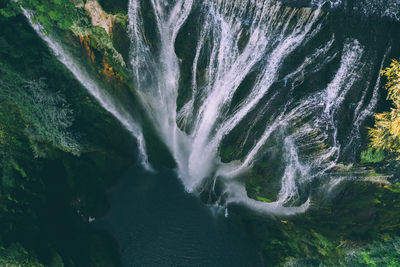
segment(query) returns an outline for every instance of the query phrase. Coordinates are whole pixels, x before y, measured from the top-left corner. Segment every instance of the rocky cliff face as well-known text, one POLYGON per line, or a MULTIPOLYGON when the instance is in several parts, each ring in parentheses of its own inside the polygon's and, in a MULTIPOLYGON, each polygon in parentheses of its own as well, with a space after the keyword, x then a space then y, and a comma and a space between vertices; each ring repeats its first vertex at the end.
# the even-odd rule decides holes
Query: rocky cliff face
POLYGON ((116 19, 116 15, 112 15, 105 13, 99 4, 96 0, 88 0, 84 6, 86 10, 91 18, 91 22, 93 26, 97 26, 102 27, 110 36, 113 26, 113 25, 116 19))

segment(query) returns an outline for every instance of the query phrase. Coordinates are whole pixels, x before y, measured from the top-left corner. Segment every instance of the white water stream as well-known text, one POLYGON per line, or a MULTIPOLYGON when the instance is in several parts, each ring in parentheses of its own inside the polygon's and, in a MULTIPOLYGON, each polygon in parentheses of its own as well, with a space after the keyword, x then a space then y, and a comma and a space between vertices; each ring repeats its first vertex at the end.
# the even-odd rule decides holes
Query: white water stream
POLYGON ((129 113, 121 107, 108 95, 106 91, 101 88, 79 64, 75 61, 71 55, 69 55, 59 42, 55 39, 45 34, 41 25, 33 22, 32 19, 33 14, 27 10, 23 9, 24 14, 37 34, 43 39, 59 61, 63 63, 71 72, 74 76, 88 91, 99 103, 102 107, 115 117, 123 126, 127 130, 135 137, 138 143, 139 155, 143 167, 148 170, 152 169, 148 160, 144 139, 140 125, 137 124, 129 113))
MULTIPOLYGON (((277 109, 269 121, 265 121, 265 131, 241 160, 229 163, 221 163, 218 150, 223 139, 233 131, 256 108, 278 80, 283 62, 299 47, 305 44, 319 32, 325 16, 319 9, 299 9, 289 8, 278 2, 245 0, 241 1, 207 0, 200 3, 190 0, 161 1, 151 0, 152 11, 155 15, 157 28, 153 30, 159 35, 159 53, 152 53, 144 32, 145 19, 141 9, 140 0, 129 0, 129 30, 132 44, 131 61, 136 84, 161 136, 170 149, 177 162, 179 175, 189 193, 201 190, 206 179, 222 179, 225 184, 224 203, 239 202, 261 211, 288 214, 304 211, 311 204, 309 199, 299 206, 290 207, 290 203, 299 197, 299 185, 309 183, 337 164, 341 146, 337 140, 338 130, 335 114, 365 66, 362 60, 364 50, 357 40, 347 40, 341 54, 340 66, 332 80, 325 89, 314 93, 286 108, 277 109), (249 198, 243 185, 234 178, 246 170, 263 154, 263 148, 270 138, 280 132, 292 132, 282 139, 286 166, 281 181, 281 188, 276 202, 264 203, 249 198), (192 67, 191 98, 178 110, 177 101, 180 74, 180 60, 175 53, 175 44, 178 33, 194 8, 202 16, 201 23, 194 25, 192 35, 196 26, 199 33, 192 67), (247 95, 229 112, 235 92, 253 70, 257 71, 256 78, 247 95), (207 54, 205 73, 201 85, 197 76, 202 70, 198 70, 199 60, 207 54), (238 46, 245 30, 248 35, 247 43, 242 52, 238 46), (305 150, 309 151, 307 156, 301 154, 305 150)), ((325 63, 333 59, 326 55, 334 43, 334 35, 332 39, 317 49, 292 73, 286 76, 287 80, 300 79, 305 69, 315 65, 315 71, 325 63)), ((373 94, 368 108, 373 109, 376 104, 377 94, 373 94)), ((242 132, 252 131, 251 122, 242 132)), ((357 104, 364 105, 364 98, 357 104)))
MULTIPOLYGON (((337 116, 353 86, 367 68, 364 48, 356 39, 347 39, 342 49, 335 47, 336 40, 334 35, 314 49, 296 68, 282 77, 283 67, 297 49, 301 49, 320 33, 327 16, 319 9, 286 7, 282 3, 270 0, 261 1, 249 0, 232 1, 228 0, 173 0, 169 1, 151 0, 146 3, 152 8, 143 15, 142 0, 129 0, 129 33, 131 41, 131 65, 136 87, 155 127, 177 162, 177 172, 188 193, 204 190, 204 184, 209 180, 214 187, 218 178, 224 185, 219 204, 240 203, 261 212, 280 214, 291 214, 304 211, 310 206, 311 199, 306 197, 299 205, 300 188, 306 187, 337 165, 342 147, 338 137, 340 130, 337 116), (276 201, 269 203, 254 200, 248 197, 244 184, 236 178, 250 169, 256 161, 262 160, 267 146, 278 141, 282 154, 283 171, 280 179, 281 187, 276 201), (178 58, 175 49, 176 41, 185 24, 194 22, 188 35, 197 34, 191 70, 191 80, 184 89, 190 90, 190 96, 181 108, 177 106, 178 92, 180 84, 182 59, 178 58), (338 68, 324 88, 308 88, 300 99, 291 97, 297 93, 298 85, 303 83, 306 73, 315 73, 334 60, 338 62, 338 68), (233 145, 240 147, 244 155, 238 155, 230 163, 222 163, 219 152, 224 139, 238 128, 243 137, 233 145), (149 21, 149 12, 154 13, 153 37, 158 40, 156 49, 146 34, 145 24, 149 21), (254 73, 255 79, 239 101, 233 100, 241 85, 254 73), (273 103, 279 98, 286 100, 279 106, 273 103), (192 13, 200 18, 189 20, 192 13), (239 48, 239 43, 245 43, 243 49, 239 48), (257 111, 257 116, 250 117, 257 111)), ((143 164, 149 168, 141 128, 126 111, 98 86, 63 49, 56 40, 43 34, 39 25, 32 24, 37 33, 43 38, 58 58, 88 90, 102 106, 117 118, 138 140, 143 164)), ((359 135, 359 127, 377 105, 377 84, 370 98, 363 94, 355 103, 357 108, 351 112, 357 120, 349 134, 354 139, 359 135), (367 106, 368 112, 361 108, 367 106)), ((31 14, 25 12, 29 19, 31 14)))

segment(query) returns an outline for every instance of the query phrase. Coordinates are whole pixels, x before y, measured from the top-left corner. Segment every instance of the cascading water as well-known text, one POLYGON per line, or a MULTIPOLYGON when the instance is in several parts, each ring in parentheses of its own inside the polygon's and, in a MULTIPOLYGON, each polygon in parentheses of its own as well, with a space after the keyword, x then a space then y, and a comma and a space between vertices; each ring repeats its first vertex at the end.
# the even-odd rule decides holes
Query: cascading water
MULTIPOLYGON (((321 188, 331 188, 345 178, 339 174, 331 175, 340 161, 353 158, 360 145, 360 129, 373 112, 378 102, 380 82, 379 74, 384 62, 378 66, 369 59, 377 56, 354 37, 339 37, 329 29, 325 3, 329 2, 332 9, 347 6, 347 1, 311 1, 306 8, 289 7, 283 3, 297 1, 250 0, 129 0, 129 13, 130 54, 132 74, 141 99, 156 129, 176 160, 178 173, 187 191, 205 193, 219 191, 210 201, 225 206, 231 203, 239 203, 262 212, 281 214, 292 214, 306 210, 310 204, 310 189, 318 180, 321 188), (242 178, 255 164, 265 163, 271 171, 271 176, 280 181, 275 199, 268 203, 249 198, 242 178), (270 165, 269 161, 279 162, 279 166, 270 165)), ((44 35, 38 25, 32 24, 37 33, 43 38, 59 59, 104 107, 118 119, 138 140, 144 166, 148 166, 143 135, 140 127, 126 110, 117 103, 91 79, 54 38, 44 35)), ((24 12, 29 19, 31 14, 24 12)))
POLYGON ((60 62, 62 62, 71 72, 75 77, 88 91, 99 103, 102 107, 114 116, 136 139, 138 143, 139 155, 143 167, 148 170, 152 170, 147 156, 144 138, 140 126, 124 108, 119 106, 113 99, 113 98, 106 93, 85 71, 73 58, 72 56, 68 54, 59 42, 50 36, 45 35, 41 25, 32 22, 32 13, 24 9, 22 9, 29 22, 37 34, 44 40, 60 62))
POLYGON ((368 63, 365 50, 358 40, 348 38, 340 48, 333 33, 321 43, 315 44, 315 36, 320 35, 326 21, 326 14, 318 8, 292 8, 275 1, 236 1, 214 0, 201 1, 185 0, 166 1, 154 0, 149 1, 129 0, 129 30, 132 44, 131 63, 137 88, 157 129, 177 161, 179 174, 188 192, 214 190, 217 179, 223 182, 224 188, 218 201, 225 204, 239 202, 261 211, 288 214, 304 211, 310 205, 310 199, 301 195, 302 188, 307 188, 316 179, 321 179, 327 171, 335 167, 343 155, 342 148, 344 141, 359 137, 359 127, 368 116, 364 109, 373 110, 377 103, 377 85, 372 93, 367 89, 362 95, 354 89, 366 72, 378 78, 380 72, 368 63), (256 201, 248 197, 244 186, 237 178, 257 161, 261 160, 268 145, 279 147, 281 160, 285 167, 280 174, 281 187, 276 200, 270 203, 256 201), (335 73, 324 87, 305 88, 304 80, 334 64, 338 66, 335 73), (348 95, 352 95, 356 108, 346 109, 356 121, 352 130, 343 132, 343 123, 339 118, 348 103, 348 95), (241 149, 239 153, 230 153, 228 159, 220 157, 227 138, 241 149), (294 60, 296 50, 300 50, 313 42, 311 53, 300 62, 294 60), (185 45, 192 48, 183 56, 176 48, 185 49, 185 45), (295 68, 287 66, 291 59, 295 68), (148 21, 150 16, 154 20, 151 25, 148 21), (240 89, 246 85, 246 93, 240 89), (302 90, 308 93, 299 94, 302 90))
POLYGON ((342 9, 348 13, 361 14, 366 16, 375 17, 387 18, 396 20, 400 22, 400 3, 396 0, 303 0, 281 0, 284 2, 296 5, 300 3, 317 7, 324 7, 338 9, 342 9))

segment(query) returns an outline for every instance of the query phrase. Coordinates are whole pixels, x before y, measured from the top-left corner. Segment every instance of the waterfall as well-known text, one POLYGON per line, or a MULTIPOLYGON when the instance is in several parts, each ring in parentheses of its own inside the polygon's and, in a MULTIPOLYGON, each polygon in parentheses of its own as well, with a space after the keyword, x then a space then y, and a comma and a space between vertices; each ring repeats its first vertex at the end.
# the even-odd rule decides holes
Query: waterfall
POLYGON ((72 56, 68 54, 62 46, 56 39, 44 34, 42 26, 39 24, 32 22, 32 13, 24 9, 22 9, 30 24, 35 31, 45 42, 60 62, 66 66, 73 75, 82 85, 97 101, 102 107, 115 117, 132 136, 137 140, 139 151, 139 156, 142 166, 148 170, 152 169, 147 157, 144 138, 140 126, 124 108, 120 107, 116 101, 92 79, 90 77, 82 67, 74 60, 72 56))
MULTIPOLYGON (((219 200, 220 204, 239 203, 263 212, 290 214, 306 210, 310 204, 311 198, 300 197, 302 187, 307 188, 314 180, 326 177, 326 173, 335 167, 343 154, 343 139, 359 137, 359 127, 370 114, 364 109, 373 110, 377 103, 377 86, 373 91, 373 95, 367 90, 362 94, 355 93, 355 88, 363 74, 373 69, 366 59, 365 49, 357 39, 347 39, 340 49, 333 34, 314 48, 291 72, 284 63, 292 58, 296 49, 302 49, 320 34, 325 23, 326 14, 320 9, 288 7, 277 1, 179 0, 169 1, 151 0, 146 6, 145 1, 129 0, 129 31, 131 39, 131 64, 136 85, 156 128, 174 156, 178 166, 178 174, 188 192, 213 190, 217 180, 222 181, 225 186, 219 200), (263 158, 266 147, 273 140, 279 140, 281 163, 285 165, 281 175, 281 187, 276 201, 265 203, 249 198, 243 184, 238 177, 263 158), (312 88, 302 88, 306 75, 310 76, 321 71, 335 61, 338 66, 335 74, 324 87, 312 88), (349 133, 342 131, 342 122, 338 118, 347 104, 348 96, 356 94, 356 108, 349 110, 354 121, 354 127, 349 133), (232 156, 229 163, 222 160, 220 153, 224 140, 238 134, 235 141, 242 154, 232 156), (178 56, 176 48, 182 41, 193 46, 183 58, 178 56), (248 83, 245 94, 238 97, 242 86, 248 83), (296 98, 291 96, 300 95, 300 88, 309 92, 296 98), (149 27, 149 13, 155 21, 149 27), (183 98, 183 104, 177 104, 179 98, 183 98), (179 33, 186 37, 179 39, 179 33), (147 28, 151 27, 151 37, 147 28), (185 85, 180 83, 185 78, 185 85)), ((338 6, 341 1, 330 1, 338 6)), ((379 78, 379 70, 375 74, 379 78)))
MULTIPOLYGON (((325 6, 331 9, 335 9, 340 8, 347 12, 365 16, 377 17, 390 19, 400 21, 400 2, 397 0, 358 0, 354 1, 350 0, 310 0, 306 1, 312 6, 319 7, 325 6)), ((296 4, 300 0, 282 0, 292 4, 296 4)))
MULTIPOLYGON (((327 27, 329 14, 322 10, 326 1, 312 0, 311 7, 295 8, 274 0, 129 0, 128 15, 129 20, 128 31, 131 43, 130 64, 135 87, 151 121, 176 161, 178 175, 188 193, 214 193, 209 201, 226 207, 231 203, 237 203, 261 212, 287 215, 305 211, 312 203, 310 188, 320 183, 319 190, 323 190, 328 184, 330 189, 346 178, 339 173, 332 175, 339 163, 347 158, 354 158, 360 143, 360 128, 372 114, 378 103, 380 80, 380 74, 384 61, 377 68, 370 59, 374 57, 360 41, 352 37, 339 38, 327 27), (268 203, 249 198, 243 179, 258 164, 268 164, 272 158, 279 166, 267 165, 271 170, 272 179, 278 179, 280 186, 275 199, 268 203)), ((143 164, 149 168, 142 130, 129 113, 91 79, 53 37, 44 35, 39 25, 30 23, 58 58, 107 111, 115 117, 137 138, 143 164)), ((330 0, 331 8, 342 6, 343 2, 330 0)), ((30 19, 29 11, 24 13, 30 19)))

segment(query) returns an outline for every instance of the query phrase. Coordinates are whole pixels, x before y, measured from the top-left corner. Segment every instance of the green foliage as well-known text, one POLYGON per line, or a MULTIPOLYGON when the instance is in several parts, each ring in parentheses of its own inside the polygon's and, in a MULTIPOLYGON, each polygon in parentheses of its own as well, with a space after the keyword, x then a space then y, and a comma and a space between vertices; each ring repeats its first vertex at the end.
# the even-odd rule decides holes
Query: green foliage
POLYGON ((269 199, 264 197, 258 196, 256 196, 256 200, 268 203, 271 202, 273 202, 269 199))
MULTIPOLYGON (((255 163, 252 167, 244 176, 247 195, 251 198, 255 199, 259 201, 268 202, 272 202, 277 200, 278 195, 281 188, 281 182, 280 178, 283 174, 282 172, 283 168, 279 168, 275 166, 280 166, 277 161, 281 160, 272 155, 268 158, 268 162, 264 157, 255 163)), ((278 148, 274 151, 278 153, 278 148)))
POLYGON ((74 136, 69 130, 74 120, 73 113, 62 94, 49 92, 46 84, 43 79, 35 81, 30 81, 24 84, 24 90, 27 94, 21 102, 23 102, 23 113, 26 117, 28 122, 30 123, 26 130, 31 139, 37 142, 50 142, 56 147, 67 152, 70 152, 75 155, 79 155, 80 151, 80 147, 74 136))
POLYGON ((395 237, 385 241, 376 241, 362 248, 349 250, 349 251, 344 261, 341 265, 344 266, 358 266, 373 267, 377 266, 382 267, 395 267, 400 266, 400 237, 395 237))
POLYGON ((108 266, 118 266, 118 255, 109 252, 117 246, 104 238, 89 239, 88 216, 96 216, 104 215, 108 207, 105 191, 105 187, 116 183, 121 172, 135 161, 135 142, 114 118, 97 104, 53 55, 27 23, 23 16, 6 18, 0 15, 0 191, 0 266, 40 266, 35 261, 24 260, 17 255, 37 255, 40 263, 49 266, 59 266, 63 262, 68 266, 97 266, 107 257, 108 266), (12 243, 19 243, 22 249, 8 249, 12 243), (91 250, 92 242, 105 249, 98 253, 96 247, 91 250), (86 145, 77 147, 76 136, 79 136, 79 143, 86 145))
POLYGON ((12 244, 6 248, 0 246, 0 266, 11 267, 44 267, 44 265, 40 264, 37 259, 34 255, 30 253, 18 243, 14 243, 12 244))
POLYGON ((36 166, 32 166, 32 151, 29 145, 29 140, 24 132, 25 125, 26 123, 22 117, 19 108, 13 104, 2 103, 0 106, 0 130, 2 128, 4 141, 0 146, 0 165, 2 177, 0 185, 0 238, 13 235, 18 228, 16 226, 26 221, 31 224, 23 227, 31 232, 35 232, 36 213, 34 211, 34 205, 41 202, 39 194, 42 192, 42 181, 32 175, 33 170, 36 166))
POLYGON ((69 130, 72 125, 73 119, 73 113, 61 94, 50 92, 43 78, 36 81, 30 81, 19 84, 8 83, 5 81, 0 81, 0 86, 2 89, 0 93, 0 103, 12 103, 18 107, 25 122, 25 132, 29 138, 36 157, 44 157, 45 152, 40 150, 39 143, 50 143, 64 151, 79 155, 80 147, 78 143, 69 130))
MULTIPOLYGON (((264 258, 268 260, 268 266, 281 266, 285 262, 285 266, 371 266, 374 262, 379 266, 398 266, 398 259, 400 246, 398 234, 400 227, 400 220, 398 212, 400 205, 399 186, 389 186, 381 183, 349 182, 338 187, 332 191, 329 200, 314 202, 310 209, 303 214, 297 216, 283 217, 278 218, 262 216, 245 219, 249 231, 254 232, 262 246, 264 258), (383 262, 392 263, 386 265, 383 262), (375 244, 370 242, 376 240, 375 244)), ((312 199, 324 199, 324 195, 313 195, 312 199)))
MULTIPOLYGON (((0 16, 3 16, 7 18, 13 17, 20 13, 21 11, 17 3, 13 1, 10 1, 6 3, 4 8, 0 8, 0 16)), ((1 0, 0 3, 1 5, 1 0)))
MULTIPOLYGON (((123 58, 116 49, 115 49, 110 35, 108 35, 104 29, 100 27, 92 25, 89 15, 84 8, 84 3, 80 1, 62 0, 19 0, 18 3, 25 9, 33 12, 33 22, 41 24, 45 33, 49 34, 55 30, 67 30, 72 31, 73 34, 82 38, 89 38, 91 47, 101 52, 110 56, 114 61, 120 65, 125 65, 123 58)), ((114 19, 123 26, 125 25, 125 16, 118 14, 114 19)))
POLYGON ((393 184, 389 186, 389 190, 390 190, 395 193, 400 193, 400 183, 397 183, 393 184))
POLYGON ((372 148, 368 148, 367 150, 362 152, 361 155, 361 162, 364 163, 376 163, 381 162, 385 159, 385 155, 384 151, 376 150, 375 150, 372 148))
POLYGON ((50 0, 19 0, 18 2, 21 6, 27 10, 32 10, 35 15, 35 20, 41 23, 44 28, 45 32, 51 32, 54 26, 56 26, 61 29, 66 30, 70 29, 75 23, 88 23, 87 16, 82 8, 77 8, 74 3, 74 1, 68 0, 56 0, 58 1, 50 0))
POLYGON ((82 27, 77 25, 73 25, 75 26, 71 28, 74 34, 84 38, 86 37, 89 39, 89 43, 92 48, 96 50, 109 55, 113 60, 121 65, 125 65, 122 57, 116 49, 115 49, 111 38, 103 28, 97 26, 87 27, 82 27))
POLYGON ((381 72, 386 76, 388 80, 386 87, 388 91, 388 99, 392 101, 393 107, 390 112, 384 112, 375 115, 375 127, 369 129, 369 135, 371 139, 370 146, 374 149, 379 151, 384 150, 396 154, 400 154, 400 61, 393 60, 390 66, 381 72))

